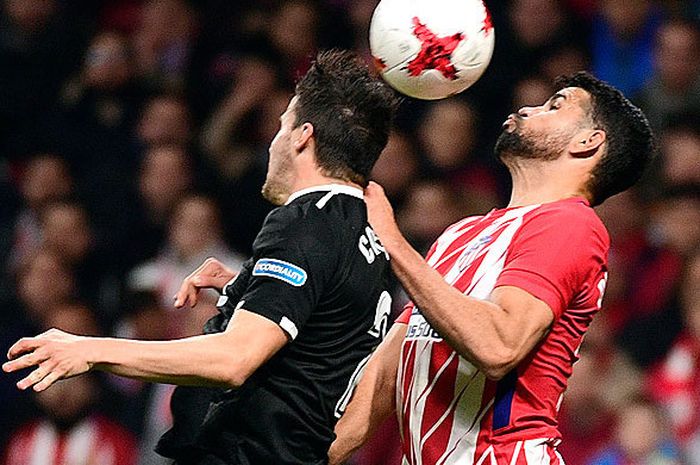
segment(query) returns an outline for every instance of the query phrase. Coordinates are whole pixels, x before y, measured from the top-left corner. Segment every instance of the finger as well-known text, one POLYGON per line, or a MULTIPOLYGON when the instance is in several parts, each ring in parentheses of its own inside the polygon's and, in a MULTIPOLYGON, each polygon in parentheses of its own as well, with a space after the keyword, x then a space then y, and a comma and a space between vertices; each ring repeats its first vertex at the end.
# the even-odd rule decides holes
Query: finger
POLYGON ((45 355, 43 356, 34 352, 27 354, 13 360, 5 363, 2 367, 4 372, 13 372, 33 366, 38 365, 47 360, 48 356, 45 355))
POLYGON ((198 290, 196 286, 192 285, 188 287, 188 297, 187 297, 191 308, 195 307, 197 303, 197 298, 198 290))
POLYGON ((384 192, 384 191, 383 187, 379 184, 373 181, 370 181, 367 188, 370 192, 376 195, 378 194, 383 196, 384 192))
POLYGON ((7 354, 7 358, 11 360, 18 357, 24 353, 33 351, 45 342, 38 338, 22 338, 17 342, 9 349, 7 354))
POLYGON ((43 380, 50 372, 40 367, 31 372, 29 375, 17 383, 17 387, 21 390, 25 390, 30 387, 43 380))
POLYGON ((52 385, 57 381, 63 377, 56 371, 52 371, 44 377, 39 383, 35 384, 33 388, 35 392, 40 392, 45 390, 52 385))
POLYGON ((176 308, 181 308, 186 304, 188 296, 189 278, 186 278, 182 283, 179 289, 174 298, 175 299, 174 304, 176 308))

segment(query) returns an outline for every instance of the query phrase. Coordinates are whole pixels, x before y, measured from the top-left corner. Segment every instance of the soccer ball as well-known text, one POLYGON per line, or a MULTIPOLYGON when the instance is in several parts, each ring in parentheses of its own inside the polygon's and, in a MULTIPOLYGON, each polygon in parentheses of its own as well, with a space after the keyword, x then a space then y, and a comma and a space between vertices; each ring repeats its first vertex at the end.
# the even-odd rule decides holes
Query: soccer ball
POLYGON ((377 67, 386 82, 398 91, 414 98, 429 100, 445 98, 463 91, 476 82, 483 73, 491 60, 495 39, 495 34, 490 15, 482 0, 382 0, 375 9, 370 25, 369 38, 370 48, 377 67))

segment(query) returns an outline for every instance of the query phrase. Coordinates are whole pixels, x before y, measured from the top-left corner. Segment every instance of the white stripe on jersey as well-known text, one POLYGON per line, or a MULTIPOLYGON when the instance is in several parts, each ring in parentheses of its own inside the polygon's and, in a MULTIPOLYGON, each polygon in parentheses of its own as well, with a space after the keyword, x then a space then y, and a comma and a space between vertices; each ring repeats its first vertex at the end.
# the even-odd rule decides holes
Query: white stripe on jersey
MULTIPOLYGON (((471 363, 460 356, 454 387, 453 401, 447 406, 432 406, 432 408, 446 408, 439 416, 436 422, 428 427, 425 435, 421 437, 422 425, 427 402, 436 383, 456 354, 452 353, 436 373, 434 379, 428 380, 433 344, 447 344, 443 341, 418 339, 403 342, 411 346, 406 360, 400 360, 401 366, 397 388, 398 399, 403 402, 402 416, 409 415, 409 431, 402 431, 402 438, 411 444, 409 462, 414 465, 423 465, 422 454, 423 445, 444 421, 454 416, 447 447, 435 465, 451 465, 473 463, 479 434, 481 420, 492 404, 492 399, 486 408, 482 408, 486 377, 471 363), (409 380, 405 379, 406 371, 413 362, 413 377, 409 380), (401 399, 405 382, 409 382, 407 399, 401 399), (470 462, 464 461, 467 457, 471 458, 470 462)), ((503 268, 508 250, 514 236, 522 225, 523 216, 540 205, 534 205, 508 211, 462 247, 443 256, 452 243, 471 229, 467 226, 480 218, 464 221, 450 228, 437 240, 435 249, 427 262, 434 268, 460 253, 459 257, 444 276, 445 281, 454 286, 470 269, 471 264, 483 257, 468 286, 459 286, 466 289, 465 294, 482 299, 489 297, 503 268)), ((411 318, 423 318, 419 314, 411 318)))
MULTIPOLYGON (((416 360, 428 360, 428 363, 415 363, 412 380, 411 379, 412 386, 409 392, 410 417, 409 422, 410 433, 416 431, 420 432, 422 419, 423 419, 425 404, 428 396, 424 395, 428 387, 430 363, 433 343, 427 340, 418 340, 414 342, 417 347, 416 360)), ((410 434, 412 463, 420 463, 415 460, 420 460, 420 433, 418 434, 410 434)))

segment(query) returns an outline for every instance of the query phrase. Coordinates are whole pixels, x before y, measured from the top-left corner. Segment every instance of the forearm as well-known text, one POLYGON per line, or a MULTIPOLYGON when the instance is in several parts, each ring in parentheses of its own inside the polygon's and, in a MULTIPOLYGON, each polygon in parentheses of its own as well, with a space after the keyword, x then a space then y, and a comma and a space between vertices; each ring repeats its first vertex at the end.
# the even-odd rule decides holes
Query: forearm
POLYGON ((182 385, 215 386, 232 387, 236 362, 227 348, 225 333, 221 333, 168 341, 143 341, 109 338, 91 338, 86 340, 86 350, 90 355, 93 369, 112 373, 122 376, 151 382, 168 383, 182 385))
POLYGON ((372 435, 376 430, 395 410, 396 380, 399 356, 406 326, 398 323, 391 330, 382 344, 378 347, 367 366, 348 406, 345 412, 335 427, 336 439, 329 449, 329 465, 337 465, 346 462, 354 452, 362 446, 372 435))
POLYGON ((412 248, 401 235, 385 245, 391 257, 392 269, 408 294, 421 313, 435 330, 462 356, 480 368, 487 370, 491 367, 510 357, 507 345, 512 339, 508 333, 509 328, 506 311, 501 307, 489 301, 475 298, 466 295, 447 283, 441 275, 427 264, 422 256, 412 248))

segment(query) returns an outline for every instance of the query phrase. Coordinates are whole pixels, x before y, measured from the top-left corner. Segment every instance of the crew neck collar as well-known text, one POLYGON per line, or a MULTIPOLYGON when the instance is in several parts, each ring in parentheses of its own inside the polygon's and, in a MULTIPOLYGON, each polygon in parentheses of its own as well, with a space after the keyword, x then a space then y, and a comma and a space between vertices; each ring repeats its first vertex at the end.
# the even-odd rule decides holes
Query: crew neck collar
POLYGON ((343 194, 358 198, 363 200, 363 191, 359 188, 343 184, 329 184, 323 185, 312 186, 295 192, 291 194, 285 204, 287 205, 302 196, 310 193, 319 192, 330 192, 334 194, 343 194))

